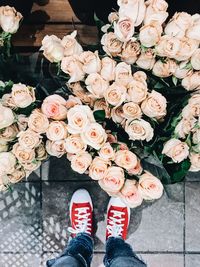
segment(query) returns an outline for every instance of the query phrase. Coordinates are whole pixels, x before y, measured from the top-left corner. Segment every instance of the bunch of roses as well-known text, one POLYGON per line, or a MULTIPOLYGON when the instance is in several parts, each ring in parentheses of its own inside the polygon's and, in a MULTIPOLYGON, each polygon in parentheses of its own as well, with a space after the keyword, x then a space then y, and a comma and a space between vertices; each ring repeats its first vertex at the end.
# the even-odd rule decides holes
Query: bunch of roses
POLYGON ((180 116, 180 120, 177 125, 175 129, 175 133, 174 137, 165 143, 162 153, 166 155, 171 158, 173 162, 179 163, 189 157, 191 165, 190 170, 194 172, 200 171, 200 94, 194 94, 189 100, 187 105, 184 107, 180 116))
POLYGON ((128 1, 118 0, 119 11, 110 13, 108 19, 110 23, 102 27, 102 31, 105 33, 101 39, 101 43, 105 52, 112 57, 120 57, 121 60, 129 64, 136 64, 141 68, 147 70, 152 70, 153 74, 159 77, 165 78, 173 75, 176 79, 180 79, 183 87, 188 90, 200 89, 200 51, 199 47, 200 41, 200 15, 196 14, 192 16, 186 12, 176 13, 168 23, 164 24, 168 16, 167 10, 168 6, 167 2, 163 0, 126 0, 128 1))
POLYGON ((8 34, 8 33, 12 34, 16 33, 19 27, 20 22, 22 19, 22 17, 21 13, 17 12, 14 7, 6 6, 0 6, 0 27, 3 31, 4 32, 8 34))

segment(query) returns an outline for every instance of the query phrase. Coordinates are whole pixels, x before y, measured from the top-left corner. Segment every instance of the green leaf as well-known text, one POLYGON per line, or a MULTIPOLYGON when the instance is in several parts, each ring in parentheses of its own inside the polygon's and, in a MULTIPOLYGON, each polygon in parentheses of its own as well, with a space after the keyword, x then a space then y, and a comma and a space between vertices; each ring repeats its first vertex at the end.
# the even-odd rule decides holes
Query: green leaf
POLYGON ((172 80, 175 86, 177 85, 178 81, 177 77, 173 76, 172 75, 172 80))
POLYGON ((105 110, 97 110, 93 112, 93 114, 95 118, 96 121, 104 121, 106 116, 105 110))
POLYGON ((191 165, 190 161, 187 159, 183 161, 183 162, 175 164, 169 164, 165 165, 166 168, 168 172, 171 176, 171 183, 175 183, 183 181, 191 165))

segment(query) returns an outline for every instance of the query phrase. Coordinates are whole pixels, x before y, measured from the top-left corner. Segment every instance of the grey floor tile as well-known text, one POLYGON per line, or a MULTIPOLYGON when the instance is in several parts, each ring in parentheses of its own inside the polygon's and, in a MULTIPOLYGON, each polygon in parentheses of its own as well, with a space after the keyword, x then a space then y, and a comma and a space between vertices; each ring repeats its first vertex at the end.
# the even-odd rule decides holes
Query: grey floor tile
MULTIPOLYGON (((104 221, 105 219, 104 215, 106 210, 109 197, 103 190, 101 190, 97 183, 93 181, 88 182, 84 181, 76 182, 69 182, 43 182, 43 228, 44 226, 43 239, 44 251, 50 252, 57 251, 61 251, 66 244, 69 235, 67 232, 67 228, 69 225, 69 205, 71 197, 74 191, 80 188, 86 188, 90 193, 92 197, 94 206, 94 212, 96 220, 100 221, 104 221)), ((96 234, 95 241, 95 246, 96 250, 103 250, 103 244, 96 234)), ((105 229, 102 230, 105 237, 105 229)))
POLYGON ((185 263, 186 263, 185 267, 199 267, 200 265, 200 254, 198 255, 192 254, 194 255, 186 255, 185 258, 185 263))
POLYGON ((40 253, 42 248, 41 238, 42 238, 41 231, 42 233, 41 222, 40 195, 40 184, 34 183, 21 183, 14 186, 13 192, 6 192, 0 194, 0 252, 18 252, 22 253, 25 252, 40 253))
POLYGON ((5 254, 0 254, 0 266, 3 267, 36 267, 40 266, 41 259, 40 254, 32 254, 28 253, 22 254, 12 254, 9 253, 5 254))
POLYGON ((200 244, 199 240, 200 234, 200 225, 199 221, 200 215, 200 184, 199 182, 191 183, 193 182, 189 183, 186 183, 186 251, 200 251, 200 244))
POLYGON ((138 209, 133 209, 130 224, 129 230, 130 236, 129 234, 128 242, 133 246, 136 251, 183 251, 183 240, 184 218, 183 190, 183 184, 178 184, 174 185, 167 186, 166 191, 161 199, 148 205, 141 207, 138 209))
POLYGON ((183 255, 171 254, 142 254, 141 256, 144 261, 147 265, 149 267, 184 267, 184 257, 183 255))
POLYGON ((200 172, 189 172, 187 176, 186 177, 186 181, 192 182, 193 181, 199 181, 200 183, 200 172))

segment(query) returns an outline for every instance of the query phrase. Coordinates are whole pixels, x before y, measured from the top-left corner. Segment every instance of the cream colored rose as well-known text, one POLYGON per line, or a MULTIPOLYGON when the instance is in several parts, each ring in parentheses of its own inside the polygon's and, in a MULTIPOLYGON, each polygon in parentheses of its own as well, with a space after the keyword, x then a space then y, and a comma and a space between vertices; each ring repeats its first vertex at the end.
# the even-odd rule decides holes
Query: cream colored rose
POLYGON ((127 100, 130 101, 131 101, 137 104, 141 103, 146 97, 147 95, 148 90, 147 85, 146 83, 132 79, 130 83, 129 81, 127 95, 127 100))
POLYGON ((15 156, 19 162, 20 163, 22 164, 27 163, 32 163, 30 162, 34 161, 35 157, 35 151, 31 149, 26 149, 22 147, 21 147, 19 143, 17 143, 13 145, 13 149, 12 152, 15 156))
POLYGON ((115 69, 115 81, 119 84, 125 86, 129 83, 132 78, 132 75, 131 66, 125 63, 125 62, 122 62, 118 63, 115 69))
POLYGON ((107 139, 107 135, 103 127, 99 124, 94 122, 94 123, 89 124, 85 130, 81 133, 81 137, 84 143, 88 145, 97 150, 99 150, 105 143, 107 139))
POLYGON ((73 94, 79 98, 83 103, 89 105, 89 106, 93 106, 95 100, 96 100, 92 94, 88 92, 83 88, 79 82, 74 83, 68 84, 69 88, 72 90, 73 94))
POLYGON ((21 147, 23 147, 25 149, 30 149, 30 150, 35 148, 39 146, 40 145, 42 136, 39 134, 35 132, 30 129, 27 129, 29 130, 19 132, 18 135, 18 141, 21 147))
POLYGON ((117 166, 118 164, 118 166, 123 168, 128 171, 129 170, 135 168, 135 167, 137 164, 138 160, 136 155, 132 152, 128 150, 120 150, 116 152, 115 157, 115 162, 117 166))
POLYGON ((146 171, 142 176, 141 174, 138 185, 138 189, 142 197, 146 200, 153 200, 161 198, 161 197, 163 194, 163 186, 160 180, 154 176, 150 173, 146 171))
POLYGON ((156 45, 159 41, 161 37, 162 32, 162 28, 159 23, 154 23, 152 22, 151 24, 145 25, 141 28, 140 29, 139 38, 142 45, 146 47, 151 47, 156 45))
POLYGON ((19 27, 19 24, 21 20, 23 17, 21 14, 22 13, 17 12, 14 7, 11 7, 7 5, 8 6, 1 6, 0 9, 0 25, 4 32, 11 33, 11 34, 16 33, 19 27))
POLYGON ((85 173, 85 172, 91 164, 92 162, 92 156, 87 152, 81 152, 80 154, 74 155, 72 156, 71 161, 71 168, 75 171, 81 174, 85 173))
POLYGON ((76 54, 79 55, 81 54, 83 50, 81 45, 79 44, 75 38, 77 34, 77 32, 76 30, 71 33, 71 34, 64 36, 61 42, 61 44, 64 48, 64 56, 71 56, 76 54))
POLYGON ((36 160, 30 163, 26 163, 22 164, 23 167, 26 173, 26 177, 28 177, 31 173, 39 168, 41 164, 41 161, 36 161, 36 160))
POLYGON ((193 71, 189 68, 187 68, 188 61, 184 61, 180 63, 177 67, 174 73, 174 76, 178 78, 178 79, 182 79, 191 74, 192 74, 193 71))
POLYGON ((192 16, 189 14, 185 12, 176 12, 172 18, 169 22, 165 27, 165 34, 176 37, 181 38, 182 38, 185 36, 186 30, 190 28, 192 24, 192 16))
POLYGON ((69 110, 67 115, 68 123, 68 132, 72 134, 77 134, 82 133, 87 129, 89 124, 95 122, 95 120, 91 109, 87 106, 81 105, 77 105, 69 110))
POLYGON ((190 158, 191 166, 189 171, 193 172, 197 172, 200 171, 200 154, 194 153, 190 153, 189 160, 190 158))
POLYGON ((42 161, 46 159, 47 159, 47 154, 44 143, 41 143, 35 150, 36 156, 36 160, 42 161))
POLYGON ((107 81, 111 81, 114 80, 115 76, 115 71, 116 61, 115 61, 112 59, 108 57, 104 57, 101 61, 101 69, 100 74, 103 79, 107 81))
POLYGON ((120 8, 119 9, 119 16, 121 17, 123 16, 128 17, 132 19, 135 26, 139 26, 142 22, 144 18, 146 9, 146 7, 144 3, 144 0, 127 0, 129 1, 118 0, 118 4, 120 8))
POLYGON ((142 103, 141 108, 144 114, 149 117, 152 118, 158 119, 158 120, 162 118, 166 115, 167 111, 166 109, 167 107, 167 101, 165 97, 161 94, 153 90, 148 96, 142 103))
POLYGON ((135 180, 131 180, 127 179, 125 182, 125 183, 118 196, 119 196, 124 203, 129 207, 131 208, 135 208, 141 205, 143 201, 143 199, 138 189, 138 186, 135 180))
POLYGON ((160 40, 158 44, 157 44, 155 48, 156 52, 157 55, 161 57, 175 58, 178 54, 181 49, 182 45, 182 44, 181 40, 175 37, 170 36, 166 35, 163 35, 160 40))
POLYGON ((0 176, 0 193, 2 191, 6 191, 8 189, 9 179, 8 181, 8 176, 7 175, 4 175, 0 176))
POLYGON ((9 94, 4 94, 2 97, 1 102, 3 106, 8 107, 14 110, 14 109, 18 108, 17 107, 13 100, 11 93, 9 94))
POLYGON ((61 39, 54 35, 48 36, 50 35, 46 35, 43 39, 42 41, 42 45, 41 50, 45 51, 43 53, 46 58, 51 62, 53 63, 54 62, 56 63, 61 61, 63 59, 64 55, 64 48, 61 43, 61 39))
POLYGON ((140 45, 139 42, 133 41, 134 40, 129 40, 128 42, 124 44, 123 49, 121 55, 121 59, 128 64, 132 64, 135 63, 141 51, 140 45))
POLYGON ((121 54, 122 48, 123 43, 119 40, 118 40, 116 36, 113 32, 108 32, 110 33, 106 33, 102 36, 101 43, 103 47, 103 50, 110 56, 116 57, 117 56, 121 54))
POLYGON ((146 52, 141 53, 141 54, 137 60, 136 63, 139 67, 147 70, 151 70, 153 67, 156 61, 155 59, 155 55, 153 49, 149 48, 146 52))
POLYGON ((95 157, 92 162, 89 168, 89 176, 94 180, 99 180, 103 179, 107 171, 108 167, 108 162, 107 162, 101 158, 99 157, 95 157))
POLYGON ((1 152, 0 155, 0 174, 1 176, 7 174, 11 174, 14 170, 16 163, 16 159, 13 153, 9 152, 1 152))
POLYGON ((200 70, 200 48, 196 50, 193 54, 191 58, 191 63, 192 67, 196 70, 200 70))
POLYGON ((120 124, 124 122, 125 121, 123 113, 123 108, 124 107, 120 106, 116 108, 112 108, 111 111, 111 116, 112 120, 116 123, 120 123, 120 124))
POLYGON ((24 170, 22 169, 24 168, 19 168, 21 169, 15 169, 14 172, 9 175, 8 176, 9 182, 14 183, 12 184, 20 182, 25 176, 26 175, 24 170))
POLYGON ((193 135, 192 139, 194 144, 200 144, 200 129, 195 129, 193 133, 193 135))
POLYGON ((46 143, 46 150, 49 155, 54 156, 58 158, 62 157, 66 152, 65 147, 65 140, 53 141, 48 140, 46 143))
POLYGON ((14 116, 14 115, 11 109, 3 106, 2 105, 0 102, 0 129, 2 129, 7 127, 13 124, 15 119, 14 116))
POLYGON ((200 14, 196 13, 198 14, 194 14, 192 17, 193 22, 190 28, 187 30, 186 35, 189 38, 197 40, 200 42, 200 33, 199 29, 200 25, 200 14))
POLYGON ((104 96, 106 101, 111 105, 115 107, 117 107, 121 105, 126 99, 126 96, 127 90, 124 86, 119 84, 115 82, 105 91, 104 96))
POLYGON ((32 130, 40 134, 45 133, 49 126, 49 121, 46 115, 42 113, 39 109, 38 109, 33 110, 33 111, 28 119, 28 127, 32 130))
POLYGON ((192 117, 187 117, 189 118, 182 118, 180 122, 177 125, 175 129, 175 133, 177 134, 179 138, 183 138, 183 139, 188 135, 195 125, 196 121, 196 119, 192 117))
POLYGON ((128 170, 128 173, 130 176, 135 175, 140 175, 141 174, 143 170, 139 159, 137 160, 137 164, 132 168, 128 170))
POLYGON ((81 135, 72 135, 68 136, 65 140, 65 148, 67 152, 67 153, 76 154, 80 153, 81 151, 85 151, 87 147, 87 146, 83 141, 80 136, 81 135))
POLYGON ((158 60, 155 64, 152 71, 154 75, 155 75, 162 78, 168 77, 175 73, 177 66, 176 62, 172 60, 168 60, 165 62, 160 61, 162 60, 158 60))
POLYGON ((50 118, 54 120, 63 120, 67 118, 67 111, 68 113, 66 106, 66 100, 60 96, 55 94, 53 95, 51 95, 45 98, 42 104, 41 109, 42 113, 46 115, 48 119, 49 118, 50 118))
POLYGON ((154 132, 154 131, 150 124, 146 121, 142 119, 137 119, 139 120, 127 120, 125 127, 125 131, 128 133, 129 137, 129 139, 134 141, 137 140, 145 140, 148 142, 153 138, 154 132))
POLYGON ((83 65, 80 60, 79 56, 75 55, 71 56, 65 57, 62 59, 61 65, 61 69, 62 71, 70 76, 70 80, 69 78, 68 83, 76 82, 79 81, 83 80, 84 76, 85 76, 85 72, 83 70, 83 65))
POLYGON ((101 61, 98 55, 98 51, 95 51, 94 53, 90 51, 85 51, 80 55, 79 60, 82 62, 83 66, 82 68, 85 73, 89 74, 94 73, 98 73, 100 71, 101 67, 101 61))
POLYGON ((24 116, 26 115, 21 114, 17 116, 17 124, 19 131, 25 131, 27 129, 28 125, 28 117, 24 116))
POLYGON ((120 41, 125 42, 129 41, 132 37, 134 33, 135 29, 134 26, 134 21, 129 17, 119 17, 119 20, 114 22, 114 32, 116 36, 120 41))
POLYGON ((57 141, 67 138, 68 133, 67 130, 67 124, 65 122, 61 121, 54 121, 50 123, 48 128, 46 132, 46 135, 49 140, 53 141, 57 141))
POLYGON ((69 95, 67 102, 66 100, 66 105, 65 105, 67 109, 69 109, 77 105, 82 105, 82 103, 80 99, 79 98, 72 95, 69 95))
POLYGON ((9 126, 0 131, 0 140, 3 142, 10 142, 14 140, 15 140, 16 137, 19 131, 17 125, 15 124, 13 124, 9 126))
POLYGON ((8 143, 4 141, 3 142, 0 138, 0 153, 3 152, 7 152, 9 147, 8 143))
POLYGON ((127 119, 137 119, 141 118, 142 114, 142 113, 141 109, 139 105, 133 102, 127 102, 129 103, 125 103, 122 108, 123 108, 123 114, 122 116, 127 119))
POLYGON ((94 111, 99 110, 104 110, 105 112, 106 118, 110 118, 111 112, 110 107, 109 109, 109 104, 104 100, 106 99, 99 99, 95 101, 94 106, 94 111))
POLYGON ((147 84, 147 76, 145 72, 143 71, 137 71, 133 74, 133 78, 137 81, 144 83, 146 86, 147 84))
POLYGON ((96 73, 91 73, 93 74, 89 74, 85 81, 86 87, 89 92, 96 98, 98 99, 103 97, 105 93, 109 86, 109 82, 103 79, 100 74, 96 73))
POLYGON ((119 19, 119 17, 118 12, 111 12, 108 16, 108 20, 111 24, 112 23, 117 20, 119 19))
POLYGON ((11 92, 12 98, 16 106, 20 108, 25 108, 32 104, 36 100, 35 95, 35 89, 33 87, 27 86, 23 84, 19 83, 20 84, 14 84, 12 88, 12 94, 11 92))
POLYGON ((181 45, 177 53, 174 57, 177 61, 182 61, 189 60, 193 53, 198 49, 199 45, 199 41, 190 39, 188 38, 182 38, 181 41, 181 45))
POLYGON ((200 115, 200 94, 195 94, 189 99, 188 104, 189 105, 186 105, 182 111, 182 115, 184 118, 193 117, 191 116, 195 117, 199 117, 200 115))
POLYGON ((144 20, 144 24, 149 24, 153 22, 155 22, 161 25, 164 23, 168 16, 168 12, 166 12, 168 5, 166 1, 162 0, 149 0, 145 2, 145 3, 147 7, 145 16, 144 20))
POLYGON ((190 91, 200 89, 200 71, 195 71, 197 72, 192 73, 184 78, 182 81, 182 86, 188 91, 190 91))
POLYGON ((181 142, 180 140, 173 138, 171 139, 165 143, 162 153, 163 154, 167 155, 169 157, 175 162, 179 163, 181 162, 188 157, 189 153, 189 149, 188 145, 184 142, 181 142))
POLYGON ((115 158, 115 153, 112 147, 108 141, 107 143, 106 143, 103 145, 98 153, 100 157, 101 158, 106 161, 108 161, 112 160, 112 162, 115 158))
POLYGON ((124 177, 124 173, 123 169, 119 167, 111 166, 112 167, 108 167, 108 169, 106 173, 105 174, 103 179, 99 180, 99 184, 102 189, 106 191, 109 195, 114 195, 118 194, 122 187, 123 187, 125 179, 124 177))

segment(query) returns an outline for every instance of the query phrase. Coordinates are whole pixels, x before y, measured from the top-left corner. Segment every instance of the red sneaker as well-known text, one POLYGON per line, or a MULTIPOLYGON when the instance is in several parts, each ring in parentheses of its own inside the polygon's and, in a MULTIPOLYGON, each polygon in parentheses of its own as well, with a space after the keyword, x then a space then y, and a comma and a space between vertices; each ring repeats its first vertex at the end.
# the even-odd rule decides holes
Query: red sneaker
POLYGON ((68 230, 71 234, 72 237, 75 237, 77 234, 82 233, 86 233, 90 235, 92 235, 93 229, 92 230, 93 222, 93 206, 91 198, 88 192, 84 189, 78 189, 73 195, 70 204, 70 213, 71 227, 68 228, 68 230))
POLYGON ((106 240, 110 237, 121 237, 125 240, 127 236, 127 232, 130 219, 130 208, 129 208, 122 202, 120 198, 118 198, 112 197, 108 205, 107 216, 107 221, 106 236, 106 240))

